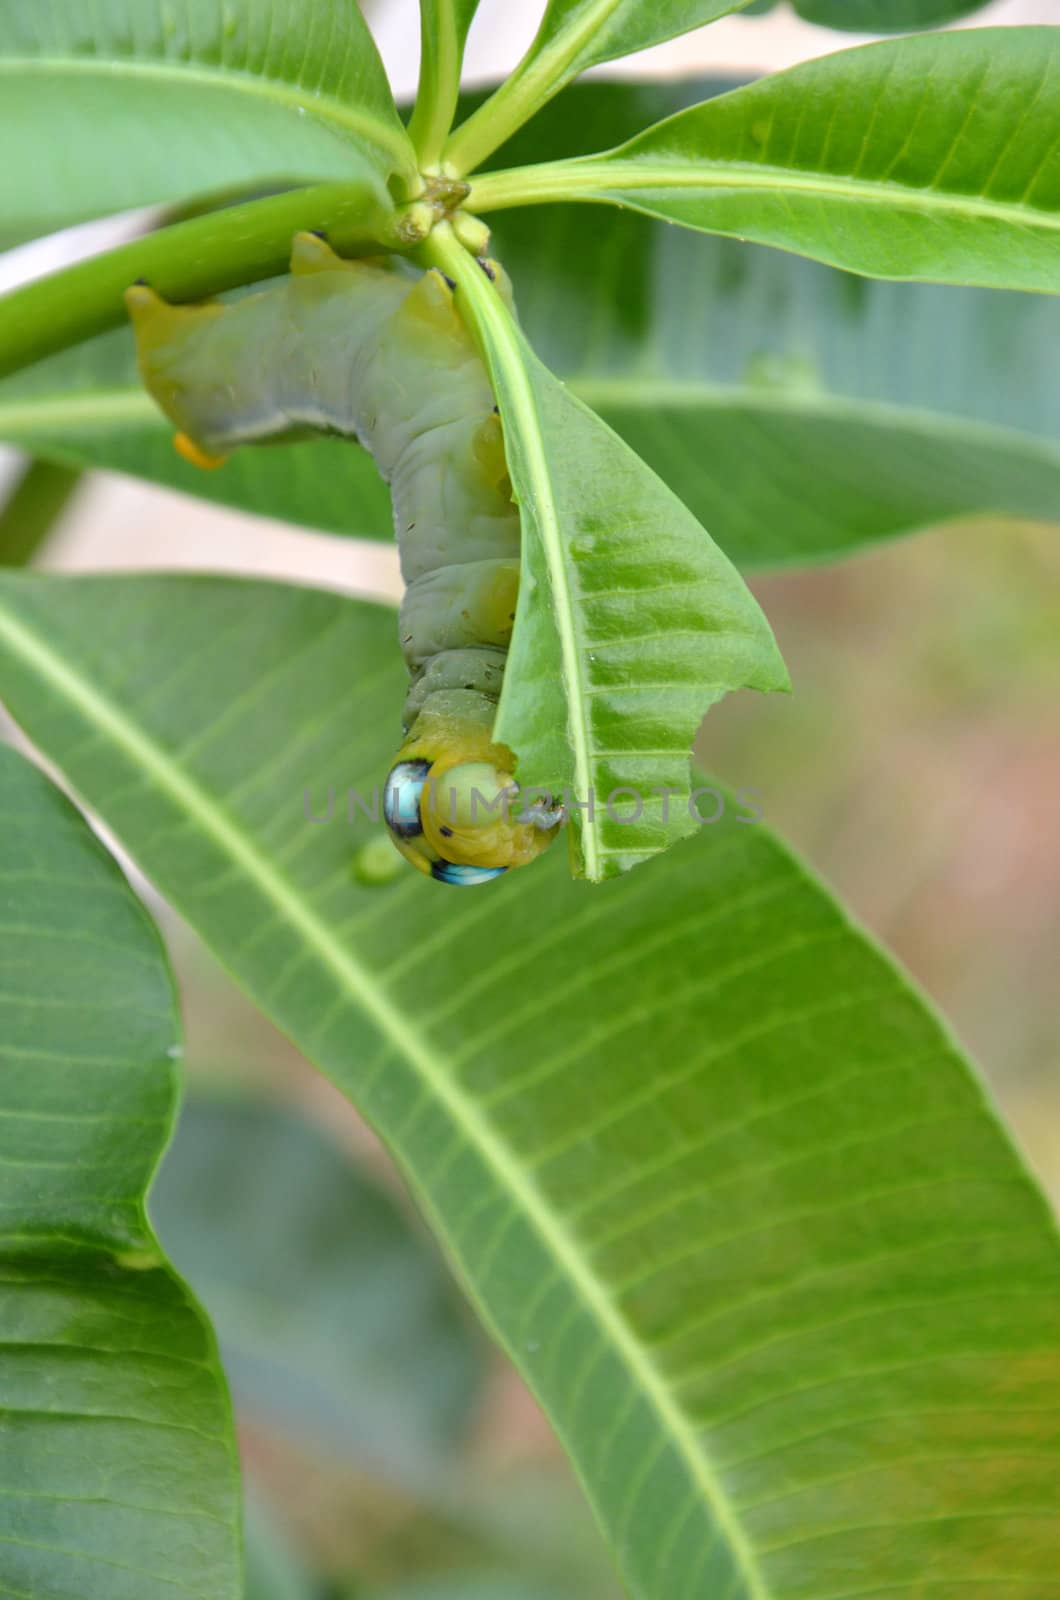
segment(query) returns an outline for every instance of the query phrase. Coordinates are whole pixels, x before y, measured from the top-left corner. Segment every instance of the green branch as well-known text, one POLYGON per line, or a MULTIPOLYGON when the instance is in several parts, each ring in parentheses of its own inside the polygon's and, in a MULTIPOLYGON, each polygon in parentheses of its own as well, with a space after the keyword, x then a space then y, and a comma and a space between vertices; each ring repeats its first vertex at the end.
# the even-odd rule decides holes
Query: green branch
POLYGON ((452 126, 458 102, 465 27, 462 31, 451 0, 437 6, 430 0, 420 0, 421 24, 420 29, 421 51, 419 82, 413 113, 408 126, 408 133, 417 152, 421 170, 431 170, 437 166, 444 144, 452 126))
POLYGON ((35 281, 0 298, 0 377, 125 322, 123 292, 141 278, 170 301, 193 301, 282 273, 287 270, 293 234, 306 229, 323 232, 339 254, 354 255, 405 250, 424 237, 429 227, 415 206, 400 212, 389 208, 368 184, 330 183, 236 205, 166 228, 35 281))

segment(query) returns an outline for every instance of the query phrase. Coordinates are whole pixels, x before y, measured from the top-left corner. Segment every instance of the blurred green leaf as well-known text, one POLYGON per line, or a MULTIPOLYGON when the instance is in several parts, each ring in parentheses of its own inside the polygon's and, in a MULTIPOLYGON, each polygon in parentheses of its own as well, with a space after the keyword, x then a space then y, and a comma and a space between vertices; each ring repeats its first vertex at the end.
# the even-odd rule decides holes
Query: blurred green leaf
POLYGON ((364 1600, 574 1600, 572 1591, 563 1591, 526 1582, 510 1574, 484 1575, 472 1573, 426 1580, 364 1595, 364 1600))
POLYGON ((163 1256, 144 1215, 143 1196, 171 1127, 180 1032, 172 986, 158 934, 118 869, 66 798, 11 748, 0 745, 0 1005, 3 1011, 0 1183, 3 1337, 0 1347, 0 1593, 23 1600, 170 1600, 176 1592, 202 1600, 240 1600, 238 1472, 229 1404, 209 1324, 163 1256))
POLYGON ((795 12, 806 20, 822 26, 854 32, 877 33, 897 33, 942 26, 984 9, 991 0, 793 0, 795 12))
POLYGON ((562 200, 604 201, 634 208, 683 226, 767 243, 871 276, 1060 292, 1060 201, 1056 143, 1060 114, 1060 28, 1010 27, 908 37, 824 56, 688 109, 598 156, 490 173, 475 181, 467 205, 476 212, 562 200))
POLYGON ((140 385, 131 334, 122 329, 48 359, 0 383, 0 440, 35 451, 48 459, 75 466, 91 466, 129 473, 210 501, 339 533, 383 539, 393 538, 389 494, 368 454, 359 448, 336 440, 310 441, 279 449, 238 451, 221 471, 206 473, 185 462, 172 447, 172 428, 140 385))
POLYGON ((429 1483, 465 1431, 480 1378, 481 1346, 433 1250, 393 1199, 340 1149, 293 1110, 259 1103, 200 1101, 187 1105, 152 1197, 152 1213, 167 1249, 203 1300, 218 1332, 227 1371, 241 1409, 355 1462, 413 1485, 429 1483))
MULTIPOLYGON (((789 0, 795 12, 809 22, 839 30, 870 33, 902 33, 927 28, 942 26, 986 8, 991 0, 789 0)), ((753 0, 745 11, 745 15, 760 15, 773 11, 780 0, 753 0)))
POLYGON ((493 736, 518 754, 518 780, 528 790, 562 798, 571 811, 570 852, 574 870, 594 881, 625 873, 696 830, 689 808, 691 743, 708 708, 742 686, 767 691, 787 689, 788 676, 767 621, 732 564, 660 479, 538 360, 479 265, 451 238, 443 248, 438 229, 431 248, 457 285, 457 305, 478 336, 502 419, 508 469, 523 528, 522 564, 515 626, 493 736), (617 816, 607 801, 620 792, 634 801, 617 816))
POLYGON ((617 211, 600 217, 590 235, 582 235, 572 208, 549 207, 537 215, 509 213, 501 217, 493 246, 515 276, 524 326, 540 354, 663 478, 737 564, 745 569, 798 564, 857 552, 877 541, 956 519, 994 514, 1060 521, 1060 366, 1052 356, 1060 340, 1060 300, 994 291, 874 282, 736 240, 706 239, 617 211))
POLYGON ((636 1600, 785 1600, 987 1587, 1035 1600, 1054 1582, 1060 1328, 1056 1235, 1041 1198, 999 1131, 979 1083, 920 997, 764 829, 726 817, 630 879, 596 888, 568 881, 561 851, 473 896, 450 891, 412 872, 384 889, 359 885, 349 871, 358 832, 343 820, 347 786, 368 797, 388 768, 404 688, 391 613, 321 592, 213 579, 47 579, 17 573, 0 578, 0 687, 11 711, 275 1021, 358 1103, 394 1152, 485 1318, 545 1404, 578 1467, 636 1600), (339 791, 332 823, 307 821, 305 791, 323 815, 329 786, 339 791))
POLYGON ((95 0, 6 0, 0 11, 0 238, 9 243, 113 212, 246 186, 372 177, 383 200, 390 177, 411 178, 416 165, 370 33, 353 0, 199 0, 95 0))
POLYGON ((65 512, 80 482, 82 474, 77 468, 45 460, 28 462, 19 473, 6 500, 0 507, 0 567, 20 567, 28 564, 52 533, 65 512))
POLYGON ((323 1589, 302 1566, 279 1533, 274 1519, 254 1496, 248 1499, 245 1520, 245 1600, 323 1600, 323 1589))

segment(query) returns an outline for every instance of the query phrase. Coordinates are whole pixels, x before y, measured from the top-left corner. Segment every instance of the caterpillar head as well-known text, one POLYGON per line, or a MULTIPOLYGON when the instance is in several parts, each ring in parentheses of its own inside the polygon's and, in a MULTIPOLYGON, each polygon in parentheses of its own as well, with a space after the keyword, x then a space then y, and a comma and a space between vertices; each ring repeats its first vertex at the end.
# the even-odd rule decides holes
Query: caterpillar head
POLYGON ((492 745, 488 732, 477 731, 460 739, 437 732, 409 739, 387 777, 382 810, 392 839, 403 856, 425 874, 451 885, 470 886, 490 881, 511 868, 528 864, 547 848, 563 819, 562 809, 546 801, 525 802, 502 747, 492 745))

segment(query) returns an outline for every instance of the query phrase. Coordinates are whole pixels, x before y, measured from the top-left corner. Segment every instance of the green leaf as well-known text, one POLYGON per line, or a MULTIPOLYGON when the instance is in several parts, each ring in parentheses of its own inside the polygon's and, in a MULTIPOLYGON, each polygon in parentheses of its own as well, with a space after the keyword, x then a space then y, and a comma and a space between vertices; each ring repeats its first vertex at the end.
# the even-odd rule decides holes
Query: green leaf
POLYGON ((541 25, 527 53, 508 79, 457 130, 444 149, 447 168, 462 175, 473 171, 566 84, 587 68, 646 48, 702 26, 742 8, 748 0, 549 0, 541 25))
POLYGON ((543 59, 563 63, 560 85, 587 68, 633 53, 694 30, 742 8, 742 0, 549 0, 543 19, 527 58, 527 66, 543 59))
POLYGON ((382 539, 393 538, 389 495, 368 453, 344 441, 320 439, 273 450, 240 450, 220 471, 206 473, 186 463, 172 448, 172 428, 144 390, 137 372, 132 336, 126 328, 49 358, 0 383, 0 439, 62 464, 103 468, 132 474, 210 501, 343 534, 382 539))
POLYGON ((334 1145, 288 1107, 202 1101, 186 1108, 151 1201, 162 1242, 206 1305, 217 1332, 237 1401, 248 1413, 327 1448, 329 1456, 352 1460, 414 1487, 430 1479, 465 1430, 479 1380, 480 1349, 432 1250, 391 1198, 334 1145))
POLYGON ((477 212, 554 200, 608 200, 688 227, 768 243, 872 276, 1060 292, 1060 28, 1029 27, 962 31, 879 43, 813 60, 682 112, 599 156, 485 175, 474 183, 468 205, 477 212))
MULTIPOLYGON (((1060 302, 1051 297, 866 280, 767 248, 696 234, 613 208, 599 209, 587 230, 579 207, 555 206, 500 214, 492 247, 513 274, 523 326, 539 354, 647 460, 741 567, 787 564, 858 551, 871 541, 961 517, 997 514, 1060 519, 1060 369, 1052 354, 1060 343, 1060 302)), ((571 88, 516 138, 505 153, 510 161, 591 152, 732 83, 694 79, 676 83, 584 83, 571 88)))
POLYGON ((822 26, 854 32, 877 33, 897 33, 942 26, 984 9, 990 0, 793 0, 795 12, 806 20, 822 26))
POLYGON ((505 305, 473 258, 437 229, 434 255, 458 284, 458 305, 478 333, 504 425, 506 457, 523 528, 521 576, 515 628, 493 736, 518 756, 517 776, 526 789, 562 797, 572 806, 571 850, 575 871, 595 881, 627 871, 696 829, 688 808, 690 747, 704 712, 727 692, 746 686, 766 691, 788 688, 787 675, 767 622, 734 568, 687 509, 627 446, 565 388, 534 355, 505 305))
POLYGON ((979 1084, 919 996, 763 828, 727 818, 632 877, 594 889, 567 880, 560 851, 474 895, 451 892, 411 872, 385 889, 360 886, 349 870, 359 831, 344 822, 347 785, 367 796, 387 769, 403 691, 392 614, 327 593, 215 579, 48 579, 15 573, 0 579, 0 687, 11 711, 260 1004, 365 1112, 395 1153, 487 1320, 542 1399, 576 1462, 636 1600, 836 1600, 851 1593, 947 1596, 983 1587, 1018 1600, 1038 1600, 1054 1585, 1060 1319, 1056 1237, 1042 1200, 999 1132, 979 1084), (332 823, 307 822, 303 790, 323 816, 329 785, 339 791, 332 823))
POLYGON ((235 188, 327 179, 373 179, 376 192, 385 199, 387 181, 412 182, 416 163, 369 31, 354 0, 127 0, 6 0, 0 11, 0 95, 5 109, 0 129, 0 234, 8 243, 119 210, 235 188))
MULTIPOLYGON (((795 12, 806 20, 821 26, 853 32, 878 33, 900 33, 944 25, 983 9, 990 0, 792 0, 795 12)), ((763 14, 775 8, 777 0, 753 0, 746 10, 747 15, 763 14)))
POLYGON ((170 1600, 175 1593, 203 1600, 240 1600, 238 1473, 229 1405, 209 1325, 162 1255, 144 1214, 143 1198, 171 1125, 180 1034, 173 990, 158 935, 118 869, 69 802, 16 752, 0 745, 0 905, 0 1004, 4 1013, 0 1121, 0 1252, 4 1305, 0 1365, 3 1449, 0 1459, 0 1593, 23 1600, 170 1600))

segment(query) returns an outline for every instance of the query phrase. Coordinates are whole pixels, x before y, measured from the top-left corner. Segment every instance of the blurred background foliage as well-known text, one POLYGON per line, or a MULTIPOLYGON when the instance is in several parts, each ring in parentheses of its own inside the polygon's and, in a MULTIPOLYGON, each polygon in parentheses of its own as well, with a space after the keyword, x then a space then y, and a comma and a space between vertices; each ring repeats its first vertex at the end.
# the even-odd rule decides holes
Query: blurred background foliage
MULTIPOLYGON (((242 997, 187 928, 141 885, 164 926, 181 989, 188 1037, 189 1097, 151 1205, 163 1241, 215 1320, 237 1402, 248 1485, 247 1600, 617 1600, 613 1570, 557 1446, 527 1393, 478 1328, 381 1149, 347 1104, 242 997)), ((896 541, 837 564, 755 579, 792 671, 791 700, 739 696, 712 712, 696 750, 703 764, 738 788, 757 790, 765 820, 789 838, 924 986, 980 1061, 1009 1124, 1054 1196, 1060 1197, 1060 960, 1060 545, 1055 524, 971 519, 896 541)), ((63 505, 61 525, 38 559, 54 569, 201 564, 396 593, 393 549, 298 534, 104 474, 75 492, 72 480, 48 470, 23 483, 12 536, 29 542, 63 505)), ((651 52, 660 72, 767 68, 844 43, 779 7, 760 20, 734 19, 681 48, 651 52)), ((369 8, 400 87, 414 81, 406 6, 369 8)), ((1003 0, 973 21, 1050 20, 1036 0, 1003 0)), ((779 337, 765 300, 760 346, 771 354, 779 337)), ((472 66, 490 66, 484 30, 472 53, 472 66)), ((1056 436, 1058 418, 1041 415, 1039 432, 1056 436)))

